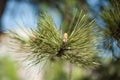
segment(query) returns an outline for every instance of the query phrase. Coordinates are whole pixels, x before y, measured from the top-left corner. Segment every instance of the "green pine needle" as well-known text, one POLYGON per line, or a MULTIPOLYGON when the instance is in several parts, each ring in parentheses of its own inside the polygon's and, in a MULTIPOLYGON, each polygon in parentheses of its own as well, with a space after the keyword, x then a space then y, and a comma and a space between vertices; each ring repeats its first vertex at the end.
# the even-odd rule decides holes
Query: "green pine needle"
POLYGON ((112 5, 108 8, 109 7, 105 8, 105 9, 101 14, 102 19, 103 19, 106 24, 106 29, 102 29, 103 33, 103 36, 108 40, 110 41, 106 41, 110 43, 106 43, 105 48, 111 49, 112 48, 111 44, 112 46, 113 41, 116 41, 116 43, 118 46, 119 48, 120 46, 120 32, 119 34, 120 30, 120 6, 119 2, 120 2, 119 0, 109 0, 111 4, 112 5))
MULTIPOLYGON (((68 27, 67 26, 65 31, 65 28, 61 27, 59 31, 55 26, 53 21, 51 17, 44 13, 39 19, 38 22, 38 26, 35 30, 31 30, 32 32, 32 34, 27 36, 29 36, 29 39, 26 40, 20 36, 15 33, 11 32, 12 34, 12 38, 18 42, 19 42, 20 50, 23 50, 23 52, 27 52, 31 53, 27 56, 27 59, 31 59, 33 62, 33 64, 38 64, 43 61, 48 60, 53 61, 57 61, 61 60, 68 61, 74 64, 85 66, 90 66, 95 65, 96 61, 97 63, 96 56, 97 51, 95 48, 96 41, 94 40, 96 39, 94 25, 94 20, 92 21, 89 20, 88 16, 83 13, 84 12, 75 11, 74 17, 73 17, 72 21, 68 27), (61 32, 62 30, 62 34, 61 32)), ((14 43, 17 44, 19 43, 14 43)))

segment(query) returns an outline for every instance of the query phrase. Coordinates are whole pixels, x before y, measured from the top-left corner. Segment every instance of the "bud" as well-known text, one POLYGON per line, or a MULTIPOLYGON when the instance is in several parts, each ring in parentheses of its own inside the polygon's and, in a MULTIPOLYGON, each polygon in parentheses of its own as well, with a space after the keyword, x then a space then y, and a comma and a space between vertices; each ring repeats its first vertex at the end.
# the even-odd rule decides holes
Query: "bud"
POLYGON ((36 38, 36 36, 32 34, 31 37, 34 41, 36 38))
POLYGON ((68 36, 68 34, 66 33, 64 33, 63 38, 63 42, 67 42, 68 36))

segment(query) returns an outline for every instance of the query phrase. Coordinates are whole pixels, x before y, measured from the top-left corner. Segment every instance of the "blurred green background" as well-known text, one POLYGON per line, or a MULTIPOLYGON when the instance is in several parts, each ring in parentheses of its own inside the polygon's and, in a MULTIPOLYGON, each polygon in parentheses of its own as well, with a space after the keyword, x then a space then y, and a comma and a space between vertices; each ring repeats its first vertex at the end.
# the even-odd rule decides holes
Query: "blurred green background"
MULTIPOLYGON (((30 71, 29 67, 27 70, 21 67, 21 69, 19 70, 19 68, 16 62, 16 58, 14 57, 13 56, 15 54, 11 54, 10 55, 8 43, 9 45, 9 39, 10 39, 7 33, 6 33, 8 29, 13 29, 19 33, 19 34, 24 35, 24 34, 21 30, 17 29, 19 23, 22 26, 33 28, 35 28, 37 25, 37 19, 39 15, 40 12, 44 11, 48 12, 49 15, 51 15, 57 27, 59 27, 62 21, 64 21, 67 23, 69 23, 71 19, 68 15, 70 15, 70 11, 76 8, 79 10, 83 9, 85 13, 89 13, 90 19, 94 19, 95 18, 97 26, 99 26, 101 28, 106 28, 107 25, 106 25, 104 20, 101 18, 99 14, 103 11, 105 7, 109 6, 110 4, 108 0, 0 0, 0 80, 69 80, 70 71, 69 66, 70 68, 69 64, 62 62, 55 63, 50 66, 45 67, 47 68, 42 68, 42 71, 39 72, 39 67, 35 68, 34 68, 30 71), (21 70, 22 73, 19 74, 19 71, 21 70), (29 75, 31 74, 32 76, 29 75), (11 58, 12 55, 12 59, 11 58)), ((112 47, 111 45, 109 49, 105 49, 104 44, 100 43, 100 46, 97 47, 100 49, 104 52, 102 55, 97 55, 100 57, 101 65, 97 67, 94 69, 85 69, 77 67, 73 65, 72 68, 72 75, 71 73, 72 80, 120 80, 120 55, 119 57, 120 50, 116 43, 116 40, 114 39, 109 39, 111 40, 106 40, 105 44, 107 44, 111 43, 112 47)), ((120 23, 120 21, 117 22, 120 23)))

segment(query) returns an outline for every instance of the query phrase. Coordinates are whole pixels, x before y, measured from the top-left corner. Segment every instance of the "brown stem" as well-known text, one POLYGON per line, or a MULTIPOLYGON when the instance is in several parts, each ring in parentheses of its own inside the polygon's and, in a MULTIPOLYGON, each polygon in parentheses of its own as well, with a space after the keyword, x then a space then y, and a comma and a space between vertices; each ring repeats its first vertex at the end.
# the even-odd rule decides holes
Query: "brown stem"
POLYGON ((66 43, 64 41, 60 49, 56 55, 57 57, 61 57, 64 53, 66 43))
POLYGON ((69 77, 68 75, 69 79, 67 80, 72 80, 72 65, 73 64, 69 63, 69 77))

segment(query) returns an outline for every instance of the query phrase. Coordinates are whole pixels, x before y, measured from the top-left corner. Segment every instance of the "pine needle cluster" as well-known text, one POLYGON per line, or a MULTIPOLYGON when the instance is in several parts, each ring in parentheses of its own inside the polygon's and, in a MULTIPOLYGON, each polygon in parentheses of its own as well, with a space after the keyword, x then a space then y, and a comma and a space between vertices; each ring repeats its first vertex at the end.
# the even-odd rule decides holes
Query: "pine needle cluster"
POLYGON ((35 29, 31 29, 32 34, 28 35, 29 37, 30 38, 26 39, 11 31, 12 37, 17 43, 18 44, 19 42, 19 49, 17 49, 17 50, 30 53, 26 58, 31 60, 33 63, 34 64, 38 64, 43 61, 47 60, 52 61, 62 61, 60 60, 66 61, 82 66, 91 66, 95 64, 97 62, 96 57, 97 50, 95 48, 96 41, 94 40, 96 39, 94 26, 94 20, 90 21, 88 15, 86 15, 81 11, 82 12, 76 11, 74 11, 74 16, 69 25, 69 26, 66 27, 66 31, 61 25, 60 29, 57 29, 51 17, 45 13, 41 15, 38 21, 38 27, 35 29))
POLYGON ((105 44, 105 48, 110 49, 112 49, 112 45, 114 41, 115 41, 118 47, 120 47, 120 6, 119 2, 120 2, 119 0, 109 0, 110 2, 110 6, 104 9, 102 13, 101 12, 101 16, 103 20, 106 24, 106 29, 102 29, 103 33, 103 37, 104 36, 106 40, 104 41, 106 41, 105 44))

